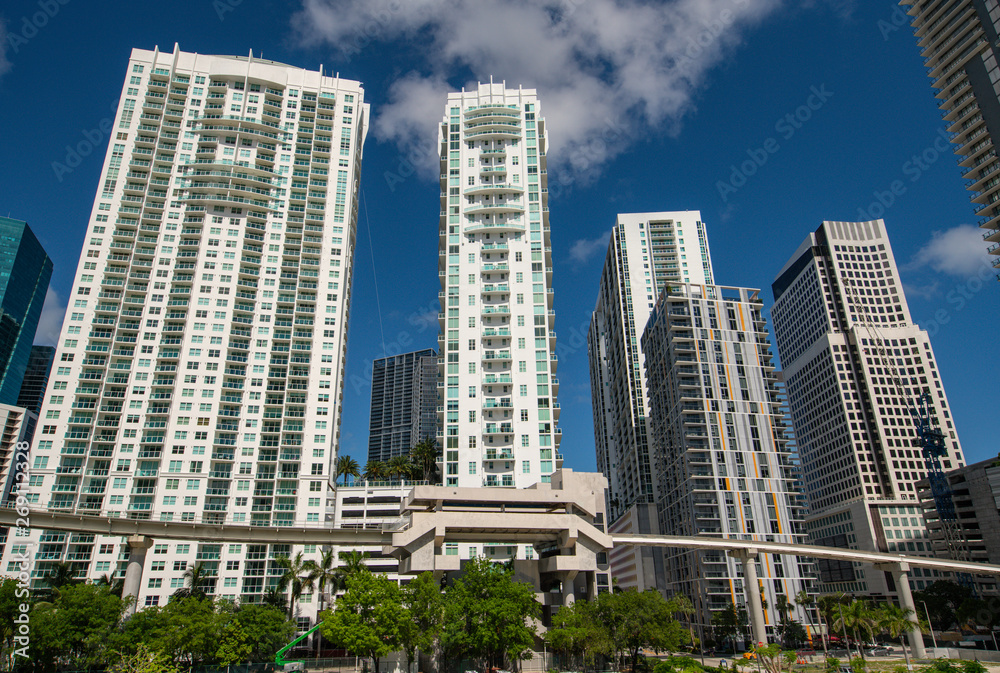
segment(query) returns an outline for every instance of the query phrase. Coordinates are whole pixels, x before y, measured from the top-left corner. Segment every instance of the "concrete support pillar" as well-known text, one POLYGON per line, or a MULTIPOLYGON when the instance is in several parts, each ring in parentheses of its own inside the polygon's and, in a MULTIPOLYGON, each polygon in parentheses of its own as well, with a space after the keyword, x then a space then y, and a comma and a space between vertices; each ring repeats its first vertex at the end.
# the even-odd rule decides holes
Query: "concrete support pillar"
POLYGON ((764 615, 760 592, 760 586, 756 568, 756 560, 758 552, 755 548, 746 550, 735 550, 731 552, 732 556, 741 560, 743 568, 744 586, 748 615, 751 625, 754 647, 758 643, 768 644, 764 615))
POLYGON ((566 571, 561 579, 562 589, 563 604, 566 608, 572 606, 575 602, 574 584, 578 571, 566 571))
POLYGON ((152 538, 137 535, 128 537, 127 543, 129 548, 129 553, 126 572, 123 585, 123 598, 133 598, 126 610, 126 616, 133 614, 136 609, 141 584, 143 567, 147 551, 153 544, 152 538))
POLYGON ((596 600, 598 595, 596 571, 588 571, 586 576, 587 582, 587 590, 588 600, 592 601, 596 600))
POLYGON ((912 626, 908 634, 908 640, 915 659, 925 659, 927 655, 924 645, 922 633, 919 627, 917 613, 908 580, 909 567, 907 563, 877 564, 876 568, 890 573, 895 584, 901 607, 905 610, 910 609, 912 626))

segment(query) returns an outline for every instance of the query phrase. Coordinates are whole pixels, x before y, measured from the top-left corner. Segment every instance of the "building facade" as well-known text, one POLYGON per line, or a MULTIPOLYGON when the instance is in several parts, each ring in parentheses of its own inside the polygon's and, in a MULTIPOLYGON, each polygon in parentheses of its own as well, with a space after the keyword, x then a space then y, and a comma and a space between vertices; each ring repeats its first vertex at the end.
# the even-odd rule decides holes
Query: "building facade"
POLYGON ((37 415, 40 411, 55 355, 55 346, 33 345, 30 351, 28 362, 23 378, 17 401, 17 406, 30 410, 37 415))
MULTIPOLYGON (((796 486, 798 467, 787 449, 783 409, 758 290, 714 285, 681 284, 664 287, 642 335, 650 404, 650 435, 657 485, 657 515, 660 532, 671 535, 711 535, 791 543, 804 543, 804 503, 796 486)), ((742 563, 719 552, 681 551, 666 556, 666 583, 692 598, 705 625, 714 611, 745 603, 742 563)), ((766 599, 766 623, 769 636, 776 636, 781 606, 790 603, 799 592, 808 587, 812 564, 793 555, 761 555, 757 561, 761 595, 766 599)))
MULTIPOLYGON (((31 456, 29 499, 40 507, 113 517, 280 526, 323 524, 338 439, 357 212, 357 190, 369 112, 360 83, 251 57, 209 56, 175 50, 171 53, 133 49, 82 252, 31 456)), ((183 583, 183 570, 202 561, 214 578, 214 595, 256 602, 277 580, 274 558, 295 550, 226 544, 158 543, 146 557, 139 607, 161 604, 183 583)), ((122 538, 34 530, 30 539, 8 539, 3 570, 13 568, 11 550, 33 542, 34 580, 46 575, 52 562, 68 560, 82 578, 123 571, 128 552, 122 538)))
POLYGON ((648 440, 648 400, 640 336, 659 294, 668 283, 692 282, 702 284, 714 282, 705 228, 698 211, 619 214, 613 228, 600 282, 599 292, 588 335, 588 344, 597 464, 609 480, 608 511, 613 523, 633 505, 656 502, 655 483, 648 440))
POLYGON ((525 487, 550 480, 560 461, 554 319, 546 160, 546 127, 534 89, 507 89, 503 83, 481 83, 475 90, 450 93, 439 131, 441 170, 441 211, 439 233, 439 276, 441 280, 439 442, 443 450, 442 471, 445 486, 525 487))
POLYGON ((0 404, 16 405, 28 362, 52 271, 52 262, 27 224, 10 218, 0 217, 0 404))
MULTIPOLYGON (((923 392, 930 395, 930 423, 944 432, 946 451, 940 462, 945 471, 965 465, 963 455, 928 335, 912 322, 883 220, 864 222, 825 222, 801 244, 772 284, 775 301, 772 316, 810 509, 806 522, 810 543, 868 550, 928 554, 932 551, 919 502, 917 482, 928 474, 911 413, 923 392)), ((820 591, 884 595, 895 591, 885 573, 874 568, 833 562, 820 565, 820 591)), ((910 581, 915 587, 923 575, 915 571, 910 581)))
MULTIPOLYGON (((946 147, 948 140, 954 145, 971 200, 990 253, 1000 255, 1000 182, 995 174, 1000 165, 993 137, 1000 138, 1000 5, 996 0, 902 0, 901 5, 907 6, 911 21, 945 124, 939 141, 946 147)), ((993 261, 993 267, 1000 266, 999 258, 993 261)))
MULTIPOLYGON (((1000 511, 997 504, 1000 500, 1000 460, 993 458, 947 472, 946 476, 951 490, 958 528, 970 561, 994 564, 1000 563, 1000 511)), ((929 481, 925 479, 917 483, 920 504, 929 534, 931 546, 935 556, 951 558, 953 552, 947 540, 929 481)), ((996 579, 988 576, 979 576, 974 579, 978 594, 996 594, 998 590, 996 579)))
POLYGON ((431 348, 374 360, 373 364, 368 453, 368 461, 385 462, 396 456, 406 456, 415 444, 428 438, 437 441, 437 395, 438 360, 436 351, 431 348))
MULTIPOLYGON (((36 428, 38 418, 37 413, 19 407, 7 405, 0 405, 0 457, 0 502, 7 502, 12 492, 17 486, 17 474, 21 471, 14 460, 14 456, 17 445, 31 442, 36 428)), ((9 528, 3 535, 10 535, 9 528)))

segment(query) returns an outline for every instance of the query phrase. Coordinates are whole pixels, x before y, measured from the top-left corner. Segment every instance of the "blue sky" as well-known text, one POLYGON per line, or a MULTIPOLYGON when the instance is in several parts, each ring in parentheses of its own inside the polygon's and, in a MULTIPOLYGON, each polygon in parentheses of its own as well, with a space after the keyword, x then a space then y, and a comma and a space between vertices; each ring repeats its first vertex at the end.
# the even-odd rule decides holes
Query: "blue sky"
POLYGON ((769 307, 771 280, 790 255, 821 220, 856 220, 881 215, 885 218, 915 320, 930 332, 968 462, 995 456, 991 407, 998 391, 992 349, 1000 298, 956 163, 939 138, 942 122, 912 34, 892 3, 839 0, 537 0, 305 0, 302 4, 269 0, 208 0, 180 3, 88 3, 81 0, 7 0, 0 13, 0 213, 28 221, 55 263, 39 342, 54 343, 74 274, 106 147, 100 123, 112 116, 132 47, 217 53, 248 54, 312 69, 320 67, 364 83, 374 118, 365 152, 343 415, 342 451, 365 461, 371 360, 389 352, 436 346, 438 186, 432 149, 446 90, 492 78, 538 89, 552 144, 550 171, 563 452, 567 466, 587 471, 595 465, 585 336, 610 227, 617 212, 700 209, 707 225, 717 283, 762 287, 769 307), (72 146, 89 138, 101 147, 68 172, 55 169, 72 146))

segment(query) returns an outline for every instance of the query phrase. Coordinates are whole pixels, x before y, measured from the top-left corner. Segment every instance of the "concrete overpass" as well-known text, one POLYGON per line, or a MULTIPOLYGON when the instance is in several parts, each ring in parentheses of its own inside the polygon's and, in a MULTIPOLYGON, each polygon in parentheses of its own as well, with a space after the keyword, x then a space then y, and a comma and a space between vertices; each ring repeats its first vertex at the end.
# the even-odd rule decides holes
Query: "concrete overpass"
MULTIPOLYGON (((604 503, 591 490, 584 499, 559 488, 517 491, 420 486, 404 501, 399 522, 381 529, 337 529, 314 526, 267 527, 199 522, 163 522, 99 516, 30 508, 26 518, 10 506, 0 507, 0 525, 15 529, 27 518, 32 529, 46 529, 126 537, 130 548, 123 595, 138 597, 146 552, 155 539, 232 542, 264 544, 381 545, 400 559, 401 572, 457 570, 457 558, 434 553, 446 540, 454 542, 511 539, 531 543, 553 543, 558 550, 557 555, 538 562, 564 579, 564 604, 572 602, 572 583, 578 573, 593 574, 596 554, 621 545, 665 547, 688 550, 719 550, 743 561, 747 605, 755 641, 767 641, 755 560, 760 553, 776 554, 867 563, 891 573, 903 607, 916 611, 906 575, 912 567, 1000 576, 1000 565, 820 546, 714 537, 635 535, 607 535, 595 516, 604 503)), ((925 656, 921 634, 915 621, 909 637, 917 658, 925 656)), ((587 594, 593 594, 593 583, 587 582, 587 594)))

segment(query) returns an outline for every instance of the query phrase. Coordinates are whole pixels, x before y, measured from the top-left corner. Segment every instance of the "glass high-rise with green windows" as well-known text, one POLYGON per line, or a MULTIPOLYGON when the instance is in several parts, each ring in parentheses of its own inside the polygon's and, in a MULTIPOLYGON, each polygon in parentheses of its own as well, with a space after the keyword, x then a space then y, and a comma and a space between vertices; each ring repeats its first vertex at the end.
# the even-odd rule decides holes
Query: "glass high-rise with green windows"
POLYGON ((52 272, 52 262, 26 222, 0 216, 0 404, 16 405, 52 272))

